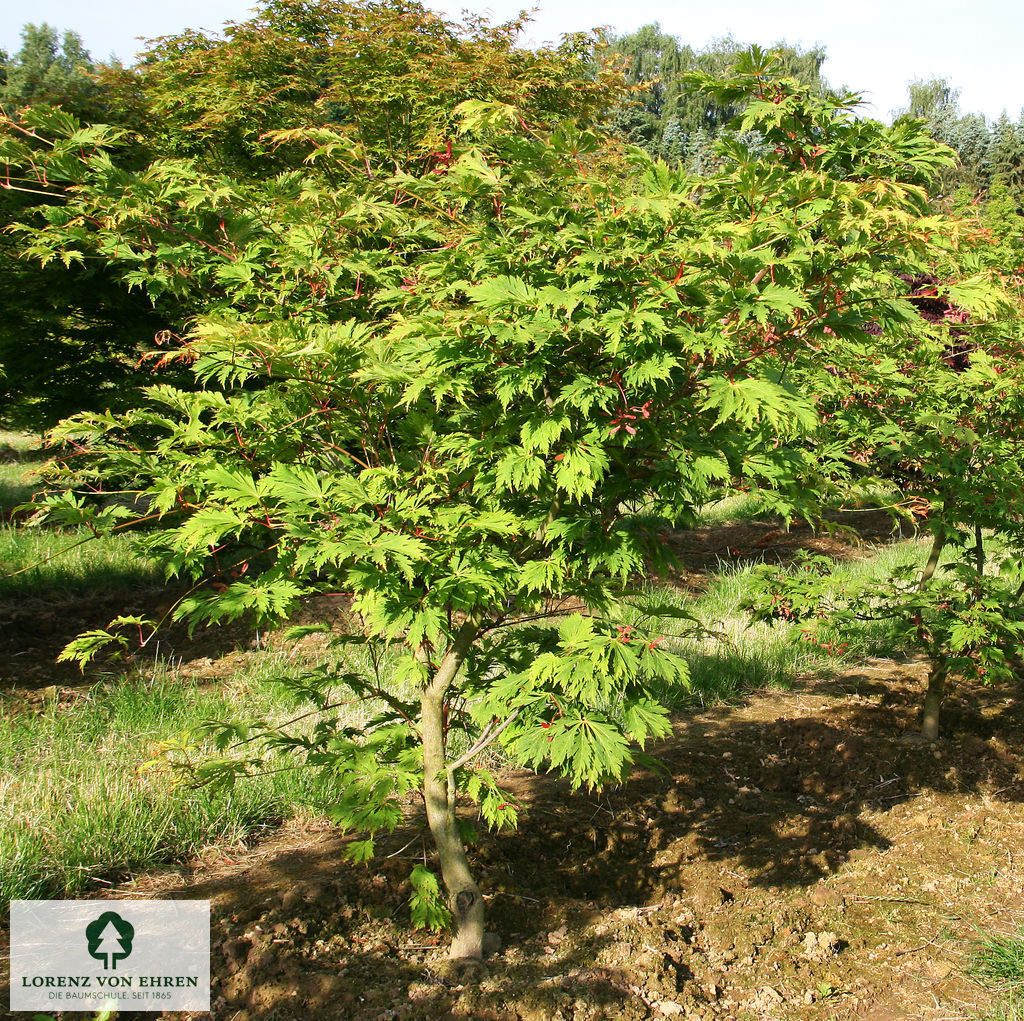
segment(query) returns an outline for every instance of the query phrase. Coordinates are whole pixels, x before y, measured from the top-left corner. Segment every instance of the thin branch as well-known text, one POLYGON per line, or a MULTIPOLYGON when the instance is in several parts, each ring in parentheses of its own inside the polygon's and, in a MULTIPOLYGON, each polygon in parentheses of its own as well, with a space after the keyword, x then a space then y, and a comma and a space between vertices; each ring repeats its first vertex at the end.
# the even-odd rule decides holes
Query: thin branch
POLYGON ((495 729, 485 732, 473 747, 453 763, 447 767, 449 774, 453 774, 457 769, 464 765, 496 740, 516 719, 522 711, 517 709, 511 716, 495 729))
POLYGON ((548 619, 553 617, 564 616, 568 611, 565 607, 519 618, 502 618, 495 623, 481 627, 480 631, 481 635, 503 627, 508 627, 537 620, 548 619))
POLYGON ((230 747, 234 749, 261 739, 268 740, 268 735, 273 734, 287 737, 286 729, 305 719, 323 712, 353 704, 363 700, 360 697, 326 704, 322 707, 319 707, 284 721, 265 731, 257 733, 233 743, 230 747))

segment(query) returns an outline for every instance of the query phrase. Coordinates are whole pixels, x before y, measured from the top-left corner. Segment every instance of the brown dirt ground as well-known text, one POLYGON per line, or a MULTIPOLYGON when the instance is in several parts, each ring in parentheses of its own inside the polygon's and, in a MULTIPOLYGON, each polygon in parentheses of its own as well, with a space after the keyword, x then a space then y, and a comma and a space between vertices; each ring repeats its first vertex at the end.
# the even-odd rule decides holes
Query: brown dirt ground
POLYGON ((1021 818, 1024 708, 1000 688, 956 692, 945 709, 946 738, 934 747, 913 740, 924 665, 876 661, 831 681, 804 680, 796 691, 755 693, 740 705, 684 717, 658 753, 669 776, 641 773, 605 794, 571 793, 561 781, 513 773, 507 780, 525 805, 518 834, 484 834, 472 852, 500 947, 477 976, 447 964, 436 939, 407 929, 408 868, 422 855, 415 828, 397 835, 369 867, 342 863, 345 837, 323 824, 292 824, 252 850, 214 851, 201 862, 136 879, 109 896, 209 898, 213 906, 214 1020, 223 1021, 447 1019, 557 1021, 592 1019, 930 1019, 975 1017, 986 995, 964 972, 977 932, 1011 924, 1024 902, 1021 818))

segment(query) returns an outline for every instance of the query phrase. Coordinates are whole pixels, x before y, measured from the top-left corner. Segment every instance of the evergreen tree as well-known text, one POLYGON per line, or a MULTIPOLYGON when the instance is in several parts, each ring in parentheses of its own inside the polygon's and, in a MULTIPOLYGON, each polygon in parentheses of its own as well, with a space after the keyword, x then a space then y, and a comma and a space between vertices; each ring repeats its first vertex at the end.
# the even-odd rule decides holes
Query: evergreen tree
POLYGON ((686 153, 687 168, 688 172, 700 176, 704 176, 712 171, 715 164, 714 141, 713 134, 703 127, 697 129, 690 138, 686 153))
POLYGON ((1011 193, 1019 198, 1024 192, 1024 124, 1011 122, 1005 110, 992 127, 991 152, 992 171, 1007 187, 1011 193))
POLYGON ((22 46, 11 58, 6 53, 0 54, 4 67, 0 101, 5 106, 23 106, 41 103, 60 104, 73 109, 80 116, 90 116, 88 107, 97 97, 98 89, 95 79, 96 66, 78 34, 72 31, 59 32, 56 28, 44 23, 40 25, 27 24, 22 31, 22 46))
POLYGON ((942 140, 956 151, 961 161, 961 166, 944 175, 946 180, 955 180, 958 187, 965 187, 976 196, 988 190, 993 175, 992 154, 992 135, 986 120, 982 115, 970 114, 958 119, 942 140))
MULTIPOLYGON (((720 39, 701 49, 695 49, 663 31, 658 23, 654 23, 612 40, 611 48, 628 60, 627 80, 638 92, 631 103, 618 110, 611 126, 626 140, 644 148, 653 155, 663 155, 668 159, 680 146, 678 139, 682 136, 691 139, 686 149, 692 166, 696 151, 703 153, 698 162, 707 166, 711 143, 743 108, 743 103, 724 102, 687 85, 683 75, 692 72, 722 74, 746 48, 731 37, 720 39), (705 132, 696 143, 696 132, 705 132)), ((821 48, 804 51, 780 42, 771 50, 780 69, 818 93, 828 88, 820 73, 826 54, 821 48)))
POLYGON ((682 132, 678 119, 672 116, 666 123, 661 138, 658 155, 663 159, 669 162, 678 162, 685 157, 689 140, 687 135, 682 132))
POLYGON ((908 87, 908 102, 906 107, 896 112, 897 117, 909 117, 924 121, 929 132, 935 139, 951 147, 959 157, 959 165, 947 169, 940 177, 936 194, 942 196, 952 196, 962 187, 977 196, 987 196, 996 180, 1000 180, 1019 205, 1024 197, 1024 120, 1013 123, 1005 112, 991 125, 982 114, 962 114, 959 108, 960 91, 952 87, 947 78, 935 77, 927 80, 914 80, 908 87))

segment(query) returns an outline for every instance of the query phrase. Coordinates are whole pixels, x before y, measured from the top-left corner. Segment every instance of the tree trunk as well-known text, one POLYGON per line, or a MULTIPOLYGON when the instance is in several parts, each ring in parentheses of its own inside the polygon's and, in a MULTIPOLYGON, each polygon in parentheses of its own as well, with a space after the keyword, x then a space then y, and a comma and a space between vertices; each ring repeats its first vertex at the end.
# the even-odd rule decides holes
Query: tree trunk
MULTIPOLYGON (((927 689, 924 701, 921 731, 922 737, 928 741, 938 741, 939 729, 939 717, 944 691, 948 667, 945 657, 937 648, 933 648, 927 689)), ((919 591, 924 591, 934 575, 946 540, 946 529, 941 521, 935 533, 929 557, 921 576, 919 591)), ((918 618, 918 626, 922 626, 918 618)))
POLYGON ((947 666, 944 659, 933 663, 929 676, 928 685, 925 697, 921 730, 922 737, 928 741, 937 741, 939 734, 939 719, 941 704, 943 699, 947 672, 947 666))
POLYGON ((421 734, 423 746, 424 794, 428 822, 435 842, 455 928, 449 955, 451 959, 483 958, 484 908, 481 893, 471 874, 457 824, 455 794, 447 768, 443 714, 444 698, 476 636, 476 624, 468 623, 463 627, 431 682, 421 694, 421 734))
POLYGON ((935 573, 943 549, 946 541, 946 528, 941 522, 934 535, 932 546, 919 583, 919 590, 923 590, 931 580, 935 573))

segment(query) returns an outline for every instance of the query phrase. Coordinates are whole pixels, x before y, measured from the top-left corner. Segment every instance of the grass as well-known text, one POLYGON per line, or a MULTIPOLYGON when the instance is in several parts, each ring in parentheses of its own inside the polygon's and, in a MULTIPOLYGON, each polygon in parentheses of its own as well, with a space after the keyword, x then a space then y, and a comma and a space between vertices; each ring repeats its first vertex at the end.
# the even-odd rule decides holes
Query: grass
MULTIPOLYGON (((723 565, 721 573, 712 578, 706 591, 697 596, 672 588, 649 589, 649 601, 688 612, 713 634, 705 637, 688 637, 694 628, 669 618, 663 623, 673 648, 686 658, 690 667, 691 691, 661 691, 662 700, 673 709, 731 701, 744 690, 789 686, 800 675, 832 672, 840 661, 855 662, 869 656, 898 656, 903 652, 893 640, 890 626, 884 621, 865 621, 856 640, 840 658, 801 640, 798 627, 784 623, 751 625, 742 607, 748 596, 754 568, 723 565)), ((902 564, 923 565, 928 551, 922 541, 909 540, 871 551, 872 556, 838 563, 831 578, 837 591, 866 579, 885 577, 902 564)))
POLYGON ((28 710, 0 715, 0 899, 51 897, 74 894, 108 877, 118 877, 160 862, 188 857, 211 843, 235 844, 259 828, 293 814, 298 806, 322 802, 326 787, 306 771, 288 769, 239 783, 228 793, 172 788, 166 773, 137 771, 157 743, 176 737, 206 718, 236 718, 242 705, 249 715, 282 716, 285 708, 268 681, 242 675, 213 690, 186 683, 169 671, 157 671, 148 681, 138 678, 113 685, 96 685, 71 705, 50 699, 41 711, 28 710))
MULTIPOLYGON (((757 491, 747 492, 737 492, 702 507, 697 516, 697 527, 715 527, 757 520, 768 521, 779 521, 778 514, 757 491)), ((825 505, 832 510, 863 510, 890 507, 899 499, 899 493, 894 489, 876 484, 860 484, 851 491, 825 505)))
POLYGON ((35 441, 33 437, 20 433, 0 430, 0 454, 4 455, 0 462, 0 517, 14 507, 29 500, 37 485, 31 476, 31 466, 28 462, 32 455, 35 441))
POLYGON ((698 515, 698 527, 712 527, 748 521, 767 516, 764 504, 755 494, 745 493, 738 493, 702 507, 698 515))
POLYGON ((997 995, 999 1002, 984 1016, 986 1021, 1021 1021, 1024 1017, 1024 927, 1019 927, 1015 933, 997 933, 984 936, 977 945, 968 970, 989 990, 997 995))
POLYGON ((69 529, 47 529, 21 526, 5 519, 12 508, 29 500, 39 487, 32 474, 35 451, 33 438, 23 434, 0 431, 0 451, 13 451, 13 460, 0 461, 0 598, 76 596, 98 591, 114 594, 157 581, 158 575, 154 567, 133 552, 130 534, 96 537, 85 528, 69 529))
POLYGON ((0 528, 0 599, 26 596, 56 598, 100 591, 109 595, 136 589, 141 585, 156 584, 162 578, 156 567, 133 552, 131 535, 123 534, 96 537, 86 528, 52 530, 3 524, 0 528))

